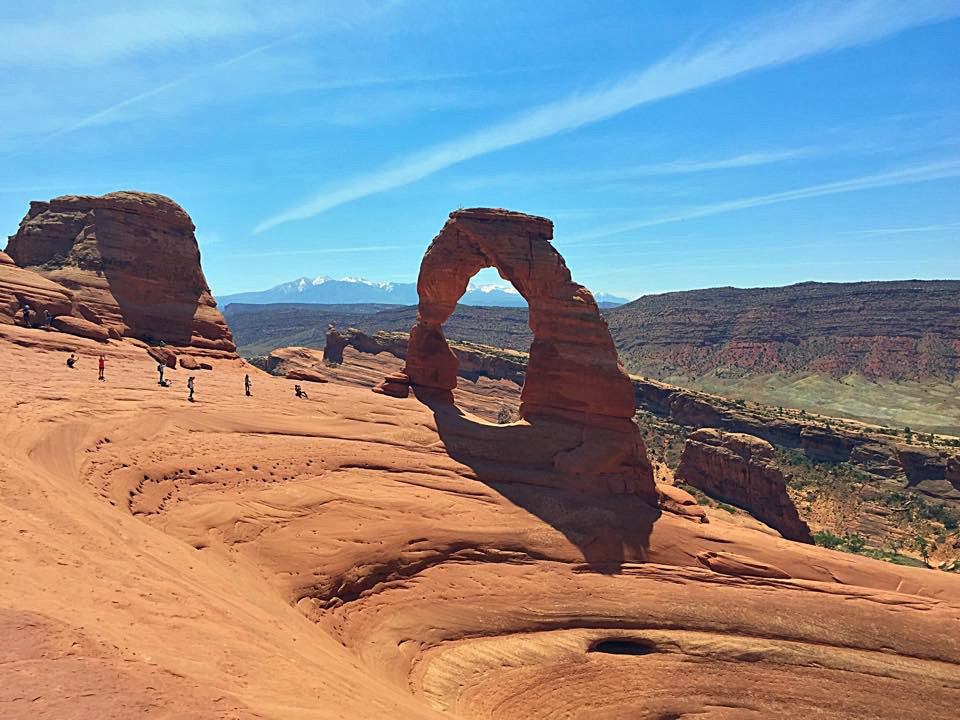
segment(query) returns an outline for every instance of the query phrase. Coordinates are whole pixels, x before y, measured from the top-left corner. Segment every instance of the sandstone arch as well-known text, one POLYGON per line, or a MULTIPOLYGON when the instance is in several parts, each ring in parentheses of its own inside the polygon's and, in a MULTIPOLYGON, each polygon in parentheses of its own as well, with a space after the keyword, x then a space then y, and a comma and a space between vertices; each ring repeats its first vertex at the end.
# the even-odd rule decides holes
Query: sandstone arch
POLYGON ((526 420, 536 414, 559 415, 591 424, 604 424, 604 418, 630 419, 635 410, 632 384, 619 362, 613 340, 589 289, 574 282, 562 257, 551 244, 553 225, 549 219, 498 209, 471 208, 455 211, 425 253, 418 278, 419 308, 417 322, 411 331, 405 371, 412 385, 449 391, 457 387, 457 359, 448 346, 441 327, 453 312, 471 277, 485 267, 494 267, 528 301, 530 326, 534 336, 522 392, 520 413, 526 420))
POLYGON ((589 290, 573 281, 562 257, 551 244, 553 224, 547 219, 499 209, 474 208, 455 211, 424 255, 418 281, 419 304, 417 321, 411 331, 403 374, 388 376, 375 391, 405 398, 410 384, 418 395, 433 405, 440 436, 449 455, 471 466, 480 478, 496 482, 522 482, 591 493, 640 495, 650 505, 658 504, 653 474, 637 425, 631 420, 635 409, 632 383, 621 366, 610 333, 589 290), (456 387, 458 360, 448 345, 441 328, 466 290, 470 278, 485 267, 495 267, 528 301, 529 323, 534 336, 521 397, 521 423, 499 426, 471 422, 453 406, 451 392, 456 387), (521 480, 516 466, 525 467, 521 480))

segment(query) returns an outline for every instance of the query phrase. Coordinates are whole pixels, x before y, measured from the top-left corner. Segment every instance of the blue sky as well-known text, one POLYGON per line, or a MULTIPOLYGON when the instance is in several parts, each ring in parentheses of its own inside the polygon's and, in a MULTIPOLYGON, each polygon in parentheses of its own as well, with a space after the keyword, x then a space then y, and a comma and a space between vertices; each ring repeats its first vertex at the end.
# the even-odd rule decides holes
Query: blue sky
POLYGON ((0 1, 0 89, 4 120, 0 127, 0 218, 11 235, 32 199, 136 188, 168 195, 183 205, 196 222, 207 278, 216 295, 265 288, 302 275, 360 276, 379 281, 414 281, 424 248, 457 206, 498 206, 551 217, 557 245, 578 281, 594 289, 628 296, 700 287, 781 285, 804 280, 960 278, 960 1, 849 0, 842 2, 539 2, 479 0, 468 2, 263 2, 178 0, 163 3, 75 2, 17 3, 0 1))

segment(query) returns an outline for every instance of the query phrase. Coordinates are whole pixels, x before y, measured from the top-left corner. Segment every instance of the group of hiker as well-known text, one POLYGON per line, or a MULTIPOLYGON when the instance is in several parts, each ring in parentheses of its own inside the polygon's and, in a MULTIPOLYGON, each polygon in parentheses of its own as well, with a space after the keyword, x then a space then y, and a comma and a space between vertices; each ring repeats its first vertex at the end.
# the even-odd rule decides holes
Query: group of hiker
POLYGON ((25 301, 21 299, 20 305, 23 321, 23 326, 29 328, 49 328, 54 316, 45 308, 39 310, 35 310, 25 301))
MULTIPOLYGON (((186 385, 188 392, 188 402, 195 402, 196 376, 189 376, 186 385)), ((166 365, 161 362, 156 366, 159 376, 158 385, 168 388, 171 384, 164 376, 166 365)), ((105 356, 101 353, 98 358, 98 381, 105 381, 105 356)), ((249 374, 244 374, 244 388, 245 396, 252 397, 252 382, 249 374)), ((78 361, 76 353, 71 352, 66 361, 68 368, 75 369, 78 361)), ((308 395, 302 388, 300 384, 295 384, 294 391, 297 398, 309 399, 308 395)))

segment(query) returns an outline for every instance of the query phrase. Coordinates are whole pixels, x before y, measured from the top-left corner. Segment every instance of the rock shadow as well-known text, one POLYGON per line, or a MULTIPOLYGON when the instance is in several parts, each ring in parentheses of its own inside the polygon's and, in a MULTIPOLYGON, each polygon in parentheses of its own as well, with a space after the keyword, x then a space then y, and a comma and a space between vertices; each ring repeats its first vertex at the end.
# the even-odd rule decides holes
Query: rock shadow
POLYGON ((470 468, 478 479, 515 505, 522 508, 557 530, 580 551, 586 564, 594 572, 616 574, 624 562, 641 562, 647 559, 651 531, 661 512, 636 495, 612 492, 604 475, 593 476, 559 472, 553 466, 554 455, 572 450, 584 441, 584 428, 575 423, 547 418, 534 418, 506 425, 495 425, 470 417, 454 404, 451 393, 414 387, 414 395, 432 411, 439 435, 450 457, 470 468))

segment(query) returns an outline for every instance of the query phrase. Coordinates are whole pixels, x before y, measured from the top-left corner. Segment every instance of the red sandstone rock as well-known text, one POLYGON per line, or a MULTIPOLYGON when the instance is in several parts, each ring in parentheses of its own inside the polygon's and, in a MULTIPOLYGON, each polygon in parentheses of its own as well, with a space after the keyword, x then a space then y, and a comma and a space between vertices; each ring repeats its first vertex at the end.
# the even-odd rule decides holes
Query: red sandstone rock
POLYGON ((285 376, 287 379, 318 383, 327 383, 328 379, 318 372, 304 368, 292 368, 287 371, 285 376))
POLYGON ((513 284, 529 304, 529 322, 534 335, 522 396, 521 416, 558 409, 593 415, 632 418, 635 409, 630 381, 621 367, 610 333, 589 290, 573 281, 562 257, 552 246, 552 224, 548 219, 495 209, 466 209, 451 213, 450 218, 423 257, 418 283, 420 300, 417 324, 412 328, 406 368, 413 384, 446 390, 455 388, 458 362, 446 342, 441 327, 454 310, 471 277, 484 267, 496 267, 502 276, 513 284))
POLYGON ((52 316, 63 315, 73 314, 73 302, 70 291, 58 284, 47 279, 36 273, 16 266, 7 254, 0 252, 0 323, 10 324, 15 322, 22 302, 28 303, 34 311, 48 311, 52 316))
MULTIPOLYGON (((564 261, 552 245, 552 223, 547 219, 496 209, 471 209, 454 211, 423 257, 418 282, 419 303, 417 321, 410 333, 404 371, 419 396, 436 408, 438 422, 443 427, 441 406, 452 401, 451 391, 456 388, 459 361, 444 337, 442 327, 465 292, 470 278, 483 268, 495 267, 528 302, 530 327, 534 335, 521 396, 520 414, 529 427, 492 430, 501 438, 497 452, 502 454, 510 439, 504 432, 522 432, 524 462, 530 466, 549 467, 552 472, 538 478, 539 482, 602 494, 636 494, 653 506, 657 501, 652 469, 637 427, 632 420, 635 408, 632 384, 621 366, 610 333, 589 290, 573 281, 564 261)), ((450 413, 443 441, 465 456, 481 458, 488 449, 460 442, 457 416, 450 413)), ((388 381, 380 385, 380 392, 404 390, 388 381)))
POLYGON ((208 287, 200 266, 200 255, 191 219, 177 204, 164 196, 139 192, 118 192, 100 196, 62 196, 47 202, 33 202, 6 250, 18 266, 30 269, 72 290, 75 300, 85 308, 85 319, 116 328, 121 335, 147 340, 160 339, 173 346, 190 347, 216 356, 235 357, 235 345, 208 287))
POLYGON ((373 392, 399 398, 405 398, 409 396, 409 384, 405 383, 393 382, 385 380, 372 388, 373 392))
POLYGON ((106 328, 81 318, 63 315, 55 317, 51 322, 51 326, 58 331, 103 342, 107 341, 109 337, 108 332, 106 328))
POLYGON ((193 357, 189 355, 181 355, 178 360, 181 368, 189 370, 196 370, 200 369, 200 363, 193 357))
POLYGON ((662 483, 657 483, 656 487, 660 500, 659 505, 662 510, 686 517, 701 523, 708 523, 709 521, 703 508, 699 506, 695 498, 687 492, 678 487, 662 483))
POLYGON ((157 361, 172 369, 177 368, 177 361, 178 357, 175 351, 166 347, 149 347, 147 350, 148 355, 157 361))
POLYGON ((786 490, 786 484, 782 472, 771 463, 774 455, 772 446, 762 439, 740 433, 726 433, 713 429, 700 429, 689 436, 675 474, 676 480, 699 488, 709 495, 747 510, 758 519, 777 530, 786 538, 801 542, 812 543, 811 531, 800 518, 786 490))

